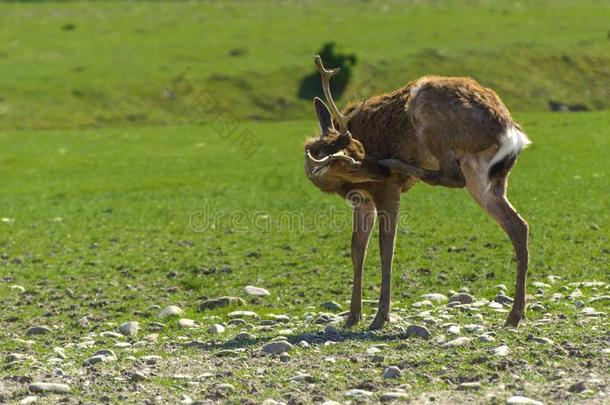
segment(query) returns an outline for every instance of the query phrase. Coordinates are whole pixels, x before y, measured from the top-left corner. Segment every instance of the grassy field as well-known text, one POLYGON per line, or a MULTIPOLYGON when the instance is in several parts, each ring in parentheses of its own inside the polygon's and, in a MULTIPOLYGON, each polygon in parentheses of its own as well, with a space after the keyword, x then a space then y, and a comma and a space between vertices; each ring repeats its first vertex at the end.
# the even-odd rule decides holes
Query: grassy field
POLYGON ((423 74, 468 75, 497 90, 513 110, 547 110, 549 101, 584 104, 590 110, 610 108, 610 42, 608 36, 609 2, 560 0, 516 2, 482 1, 389 1, 294 2, 244 1, 208 2, 95 2, 66 2, 0 3, 0 128, 44 128, 122 125, 167 125, 207 121, 210 117, 192 108, 193 92, 205 91, 217 97, 218 103, 239 118, 263 120, 310 119, 310 101, 297 98, 298 82, 313 70, 312 57, 326 42, 335 42, 340 53, 353 54, 359 59, 344 99, 360 98, 396 88, 423 74), (189 81, 177 83, 184 73, 189 81))
MULTIPOLYGON (((608 316, 584 316, 583 306, 607 313, 608 299, 590 303, 591 298, 608 295, 608 165, 606 161, 608 113, 559 115, 546 113, 519 115, 535 144, 524 154, 512 176, 511 198, 532 226, 530 298, 547 309, 528 312, 528 321, 517 331, 501 328, 505 315, 485 308, 469 311, 447 310, 444 304, 417 310, 411 306, 422 294, 467 288, 479 299, 493 299, 501 283, 513 292, 514 266, 511 247, 498 227, 463 192, 420 185, 404 196, 394 276, 394 322, 382 332, 342 331, 339 335, 323 333, 326 325, 313 324, 326 301, 335 300, 347 308, 351 282, 349 208, 343 201, 316 192, 302 175, 300 145, 312 122, 258 123, 242 124, 265 141, 251 158, 239 157, 211 126, 170 128, 135 128, 79 131, 7 132, 0 135, 0 160, 4 171, 1 199, 0 247, 3 282, 0 287, 3 326, 0 337, 3 353, 22 353, 30 357, 1 369, 5 400, 25 397, 27 382, 34 380, 69 381, 77 398, 94 401, 127 399, 138 403, 158 395, 173 403, 184 393, 193 399, 259 403, 268 398, 304 403, 325 399, 344 400, 343 392, 358 386, 374 393, 375 401, 385 392, 405 387, 409 398, 501 403, 507 396, 521 394, 547 401, 603 401, 608 381, 608 316), (444 323, 477 324, 496 334, 496 343, 470 342, 466 348, 442 349, 442 336, 451 339, 444 323), (257 355, 255 350, 281 334, 297 346, 290 352, 291 360, 284 364, 278 357, 257 355), (260 317, 215 336, 206 331, 210 324, 228 322, 231 310, 252 310, 260 317), (426 309, 440 322, 428 326, 433 339, 427 341, 403 336, 408 323, 422 324, 420 312, 426 309), (159 309, 174 304, 185 310, 183 317, 198 321, 199 329, 180 329, 176 319, 157 319, 159 309), (227 295, 246 298, 246 305, 198 312, 200 301, 227 295), (105 337, 99 333, 116 330, 125 321, 140 321, 141 333, 129 338, 105 337), (101 348, 113 349, 118 360, 85 367, 84 361, 101 348), (250 299, 242 290, 249 284, 269 289, 271 296, 250 299), (398 380, 384 380, 380 375, 388 365, 399 365, 404 373, 398 380), (28 337, 25 330, 34 325, 50 325, 50 334, 28 337), (265 328, 273 313, 290 316, 290 323, 265 328), (475 392, 455 390, 464 381, 480 381, 482 388, 475 392), (597 286, 581 287, 583 298, 567 298, 584 281, 602 282, 597 286), (491 353, 502 342, 511 349, 510 357, 496 357, 491 353), (285 212, 302 214, 303 225, 282 221, 285 212), (65 347, 66 359, 55 365, 53 347, 65 347), (570 385, 586 380, 586 390, 581 394, 567 392, 570 385), (161 355, 155 367, 142 364, 144 355, 161 355), (129 382, 133 371, 141 371, 148 378, 138 384, 129 382), (78 349, 74 345, 91 335, 94 345, 78 349), (302 383, 288 381, 300 372, 312 375, 302 383), (240 341, 231 340, 244 329, 253 337, 240 341), (167 325, 159 333, 148 330, 156 321, 167 325), (532 337, 552 338, 553 343, 534 343, 532 337), (233 384, 234 392, 215 388, 222 383, 233 384), (377 358, 366 350, 381 344, 377 358), (243 213, 242 221, 230 221, 234 213, 243 213), (309 348, 298 347, 301 339, 311 342, 309 348), (206 342, 199 347, 187 347, 191 341, 206 342), (536 288, 532 282, 548 283, 550 287, 536 288), (78 322, 85 315, 90 321, 81 327, 78 322), (115 347, 116 343, 131 342, 131 347, 115 347), (57 367, 67 375, 53 376, 57 367), (333 227, 326 218, 336 218, 333 227)), ((376 301, 380 276, 376 243, 370 244, 364 298, 376 301)), ((366 316, 374 316, 374 306, 367 306, 366 316)))
POLYGON ((609 241, 610 57, 607 1, 518 2, 315 2, 0 2, 0 403, 17 403, 34 394, 40 403, 264 403, 377 402, 391 400, 441 404, 468 403, 503 404, 518 394, 546 403, 607 403, 610 399, 610 286, 609 241), (506 285, 506 296, 514 293, 515 265, 512 249, 503 232, 463 191, 419 185, 403 196, 393 278, 393 321, 380 332, 367 332, 380 290, 379 251, 374 234, 365 268, 365 321, 350 331, 340 327, 351 291, 351 211, 345 201, 318 192, 303 175, 303 140, 317 131, 309 101, 297 98, 299 81, 312 70, 312 54, 331 39, 342 53, 355 53, 359 60, 342 101, 396 88, 423 73, 470 75, 499 91, 534 143, 520 158, 510 180, 509 198, 531 225, 528 319, 516 330, 502 327, 509 306, 494 308, 493 300, 506 285), (424 293, 450 293, 466 288, 478 301, 472 307, 450 308, 444 302, 422 303, 424 293), (68 383, 70 394, 28 393, 31 382, 68 383), (591 111, 580 113, 548 113, 549 101, 583 105, 591 111), (227 295, 245 300, 228 306, 200 310, 201 303, 227 295), (281 339, 294 345, 283 355, 262 354, 260 348, 281 339), (430 339, 407 336, 406 329, 413 324, 427 327, 430 339), (159 318, 159 313, 171 304, 183 309, 180 315, 159 318), (119 331, 126 322, 138 322, 139 330, 130 335, 119 331), (268 296, 248 295, 245 286, 267 288, 268 296), (382 378, 390 365, 401 369, 399 378, 382 378), (472 338, 457 348, 444 345, 457 337, 472 338), (212 325, 223 325, 221 333, 209 332, 212 325), (323 304, 337 301, 332 311, 323 304))

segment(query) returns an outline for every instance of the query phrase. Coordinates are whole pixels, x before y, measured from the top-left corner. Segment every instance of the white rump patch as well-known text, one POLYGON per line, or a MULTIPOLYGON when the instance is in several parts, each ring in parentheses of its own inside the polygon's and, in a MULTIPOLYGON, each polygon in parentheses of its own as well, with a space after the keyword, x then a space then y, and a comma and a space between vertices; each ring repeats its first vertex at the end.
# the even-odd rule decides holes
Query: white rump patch
POLYGON ((532 143, 524 133, 514 126, 510 126, 503 134, 501 140, 501 145, 497 152, 489 163, 488 168, 490 168, 495 164, 510 155, 516 156, 520 154, 522 150, 532 143))

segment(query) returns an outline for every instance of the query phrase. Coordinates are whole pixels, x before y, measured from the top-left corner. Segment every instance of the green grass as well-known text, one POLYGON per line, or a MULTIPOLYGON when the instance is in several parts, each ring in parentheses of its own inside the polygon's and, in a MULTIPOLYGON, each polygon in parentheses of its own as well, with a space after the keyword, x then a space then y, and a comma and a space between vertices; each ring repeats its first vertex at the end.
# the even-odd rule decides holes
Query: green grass
POLYGON ((362 98, 383 91, 391 91, 424 74, 469 75, 498 91, 512 110, 547 111, 549 100, 583 104, 590 109, 606 109, 610 98, 610 53, 607 18, 610 13, 608 1, 553 1, 503 2, 480 1, 396 2, 361 1, 353 2, 171 2, 68 2, 0 3, 0 129, 191 124, 212 119, 193 108, 192 99, 203 91, 213 95, 219 104, 239 118, 263 120, 310 119, 310 101, 297 99, 298 81, 313 70, 312 55, 326 42, 335 41, 340 52, 354 53, 360 59, 344 99, 362 98), (172 89, 176 98, 163 97, 166 90, 172 89), (175 82, 184 73, 183 82, 175 82))
MULTIPOLYGON (((529 321, 515 333, 500 327, 506 314, 485 314, 484 321, 473 320, 470 313, 457 313, 452 323, 483 323, 513 350, 510 358, 483 360, 495 345, 476 343, 465 349, 443 349, 433 342, 399 337, 406 324, 419 321, 410 305, 424 293, 468 287, 476 297, 492 299, 499 283, 507 284, 512 295, 515 274, 512 250, 504 234, 464 192, 419 185, 403 196, 393 282, 394 313, 403 318, 380 333, 364 334, 361 326, 342 343, 292 351, 293 361, 283 365, 276 358, 252 357, 251 351, 276 335, 281 326, 272 332, 254 332, 258 339, 237 345, 227 341, 241 329, 237 328, 215 339, 203 330, 180 331, 171 320, 156 342, 137 349, 115 349, 120 361, 96 366, 103 375, 85 373, 110 391, 85 386, 76 375, 86 357, 102 347, 113 347, 113 341, 98 334, 127 320, 139 320, 144 328, 156 319, 155 305, 177 304, 204 326, 227 320, 228 307, 203 313, 196 311, 200 300, 225 295, 243 296, 242 287, 251 284, 269 288, 271 297, 248 301, 247 308, 265 318, 272 313, 292 316, 290 339, 297 343, 301 333, 320 331, 324 326, 304 324, 305 314, 320 311, 318 304, 333 299, 347 306, 351 283, 349 207, 340 199, 319 193, 302 175, 301 141, 314 129, 314 122, 242 123, 240 129, 249 129, 262 144, 250 157, 245 157, 211 126, 160 128, 115 128, 102 130, 6 131, 0 134, 0 165, 3 169, 0 217, 12 220, 0 223, 0 269, 4 282, 0 284, 3 329, 0 333, 1 351, 28 353, 43 364, 41 369, 32 369, 32 361, 0 370, 0 376, 27 375, 49 379, 51 350, 93 333, 96 346, 83 350, 67 349, 68 359, 61 365, 78 397, 98 401, 104 394, 115 400, 122 395, 137 403, 153 396, 147 391, 134 393, 131 385, 112 383, 138 367, 128 355, 159 354, 165 359, 144 385, 175 401, 185 392, 194 398, 260 402, 269 397, 287 400, 296 392, 304 402, 343 398, 343 391, 359 386, 380 392, 408 384, 412 399, 420 395, 482 401, 491 392, 499 401, 518 392, 544 399, 579 401, 596 397, 604 389, 591 383, 583 394, 566 393, 568 385, 593 371, 607 381, 608 358, 599 351, 607 345, 607 317, 584 318, 570 300, 550 301, 551 292, 572 293, 569 283, 596 280, 606 286, 582 289, 587 299, 608 293, 608 165, 606 161, 608 116, 607 112, 571 115, 544 113, 518 115, 535 144, 521 158, 511 177, 510 198, 531 225, 531 265, 529 293, 537 293, 531 281, 547 281, 549 274, 563 277, 543 295, 531 298, 545 305, 553 322, 540 326, 541 313, 528 312, 529 321), (57 325, 52 335, 34 338, 31 348, 13 338, 25 338, 25 329, 35 324, 57 325), (211 371, 214 375, 195 386, 171 377, 177 373, 196 375, 211 371), (286 381, 298 371, 310 373, 315 377, 314 389, 286 381), (379 374, 389 364, 398 364, 405 374, 397 381, 384 381, 379 374), (277 225, 288 211, 302 215, 304 229, 277 225), (457 382, 478 380, 484 386, 479 394, 455 391, 457 382), (206 209, 209 217, 224 211, 215 229, 202 230, 200 213, 206 209), (388 343, 382 351, 385 358, 377 363, 364 354, 369 345, 388 343), (231 394, 215 394, 213 388, 220 382, 231 382, 237 390, 231 394), (183 348, 182 344, 194 339, 211 343, 209 350, 183 348), (237 357, 215 358, 220 349, 246 347, 237 357), (553 338, 555 344, 547 347, 527 340, 529 335, 553 338), (228 214, 242 212, 244 221, 230 223, 228 214), (79 327, 75 321, 88 314, 91 326, 79 327), (578 355, 568 354, 566 342, 573 344, 578 355), (332 213, 339 229, 333 229, 327 219, 332 213), (26 287, 23 294, 9 287, 15 284, 26 287), (558 381, 557 370, 566 370, 568 376, 558 381)), ((364 299, 377 300, 380 274, 377 243, 372 241, 367 260, 364 299)), ((25 394, 25 385, 6 379, 9 390, 5 399, 19 399, 25 394)), ((607 301, 587 305, 608 312, 607 301)), ((443 327, 430 327, 433 337, 443 334, 443 327)), ((367 305, 366 315, 374 315, 374 306, 367 305)))

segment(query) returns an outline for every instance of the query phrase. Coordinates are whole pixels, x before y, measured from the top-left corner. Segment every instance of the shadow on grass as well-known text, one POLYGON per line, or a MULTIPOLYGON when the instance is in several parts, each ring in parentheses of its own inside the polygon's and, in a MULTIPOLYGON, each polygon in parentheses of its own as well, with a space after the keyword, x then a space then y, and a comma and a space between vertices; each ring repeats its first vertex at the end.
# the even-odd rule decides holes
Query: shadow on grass
MULTIPOLYGON (((327 342, 365 341, 372 342, 386 342, 406 339, 409 338, 406 332, 393 332, 385 334, 369 331, 351 331, 341 330, 336 333, 318 332, 305 332, 279 336, 284 337, 286 341, 294 345, 299 345, 303 342, 307 342, 309 346, 323 345, 327 342)), ((278 341, 278 336, 269 336, 270 337, 263 337, 240 339, 232 339, 228 341, 220 343, 213 342, 193 341, 186 344, 186 347, 198 348, 207 351, 219 351, 218 355, 231 355, 230 352, 223 353, 223 351, 232 351, 254 347, 259 347, 267 343, 274 341, 278 341)))

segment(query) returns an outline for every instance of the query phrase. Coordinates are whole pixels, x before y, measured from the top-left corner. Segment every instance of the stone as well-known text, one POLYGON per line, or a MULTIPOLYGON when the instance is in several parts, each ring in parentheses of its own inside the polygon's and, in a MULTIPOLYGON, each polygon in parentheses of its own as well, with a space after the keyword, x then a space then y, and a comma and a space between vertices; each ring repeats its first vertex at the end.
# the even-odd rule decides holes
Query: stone
POLYGON ((252 335, 249 333, 244 331, 237 334, 234 338, 234 340, 238 341, 242 341, 255 339, 254 335, 252 335))
POLYGON ((481 388, 481 384, 478 382, 467 382, 459 384, 458 389, 463 390, 480 390, 481 388))
POLYGON ((506 404, 509 405, 544 405, 543 402, 532 399, 527 397, 521 396, 512 396, 507 399, 506 404))
POLYGON ((464 325, 464 330, 465 330, 469 333, 479 333, 483 332, 485 328, 481 325, 475 324, 466 324, 468 325, 464 325))
POLYGON ((475 300, 473 296, 468 293, 464 292, 460 292, 451 296, 449 299, 449 303, 456 302, 460 303, 461 304, 471 304, 475 302, 475 300))
POLYGON ((586 385, 584 381, 580 381, 571 385, 568 389, 569 392, 576 393, 580 393, 586 390, 586 385))
POLYGON ((159 312, 158 317, 161 318, 173 317, 182 315, 184 311, 179 307, 174 305, 170 305, 159 312))
POLYGON ((448 301, 448 297, 446 295, 439 293, 428 293, 430 294, 425 294, 421 295, 421 298, 432 301, 433 302, 444 302, 448 301))
POLYGON ((202 311, 209 309, 214 309, 220 307, 228 306, 230 305, 234 305, 238 306, 247 304, 242 298, 229 296, 225 296, 217 298, 208 300, 201 302, 199 306, 199 310, 202 311))
POLYGON ((414 308, 432 307, 433 305, 433 303, 429 300, 422 300, 424 301, 419 301, 412 304, 411 306, 414 308))
POLYGON ((319 306, 322 308, 331 311, 338 311, 342 310, 342 306, 338 303, 334 301, 328 301, 323 303, 319 306))
POLYGON ((231 318, 258 318, 258 316, 255 312, 251 311, 233 311, 227 315, 231 318))
POLYGON ((101 349, 94 353, 94 356, 105 356, 116 357, 116 355, 112 350, 108 349, 101 349))
POLYGON ((195 328, 198 326, 196 321, 191 319, 183 318, 182 318, 178 320, 178 326, 181 328, 195 328))
POLYGON ((410 325, 409 325, 406 331, 407 336, 416 336, 425 339, 429 339, 430 337, 430 333, 426 327, 414 324, 410 325))
POLYGON ((483 334, 478 336, 478 340, 481 342, 486 343, 494 342, 495 340, 496 339, 492 336, 485 334, 483 334))
POLYGON ((235 387, 231 384, 225 383, 221 383, 223 384, 219 384, 214 388, 216 391, 229 392, 234 391, 235 389, 235 387))
POLYGON ((529 311, 530 310, 540 312, 545 311, 546 309, 542 304, 538 303, 533 303, 528 306, 529 311))
POLYGON ((496 347, 494 350, 494 355, 502 357, 507 356, 510 354, 510 350, 508 346, 504 345, 503 345, 496 347))
POLYGON ((140 328, 139 322, 135 321, 128 321, 130 322, 123 323, 119 328, 119 332, 127 336, 133 336, 137 334, 140 328))
POLYGON ((344 394, 345 397, 352 398, 357 398, 371 396, 372 392, 361 389, 353 389, 346 391, 344 394))
POLYGON ((35 382, 28 385, 28 390, 31 392, 46 392, 64 394, 70 393, 70 386, 66 384, 56 383, 39 382, 35 382))
POLYGON ((448 326, 447 333, 455 335, 459 335, 461 332, 461 330, 459 326, 455 325, 448 326))
POLYGON ((409 398, 407 393, 405 392, 400 392, 396 391, 398 392, 386 392, 382 393, 380 399, 383 401, 389 402, 394 401, 404 401, 408 399, 409 398))
POLYGON ((89 366, 97 364, 103 362, 108 362, 116 360, 117 359, 113 356, 101 355, 94 355, 94 356, 87 358, 84 363, 85 366, 89 366))
POLYGON ((314 377, 310 374, 304 373, 300 373, 290 378, 290 381, 301 382, 310 382, 308 383, 314 382, 314 377))
POLYGON ((445 343, 441 346, 446 348, 463 346, 471 342, 472 338, 468 337, 460 337, 445 343))
POLYGON ((383 378, 388 379, 392 379, 401 377, 402 373, 400 369, 395 366, 391 366, 386 368, 383 374, 383 378))
POLYGON ((261 349, 262 352, 265 353, 278 355, 290 351, 293 347, 293 345, 285 341, 278 341, 276 342, 270 342, 264 345, 261 349))
POLYGON ((506 295, 505 295, 503 291, 500 291, 496 296, 494 299, 495 302, 502 304, 507 304, 509 305, 513 303, 513 298, 506 295))
POLYGON ((220 334, 224 332, 225 330, 224 326, 219 324, 213 324, 215 325, 211 325, 208 329, 208 332, 212 334, 220 334))
POLYGON ((137 371, 136 371, 129 373, 129 377, 130 381, 135 382, 139 382, 147 380, 147 379, 146 375, 141 372, 137 371))
POLYGON ((27 329, 26 334, 27 336, 42 335, 47 334, 52 332, 52 331, 49 327, 45 326, 34 326, 27 329))
POLYGON ((19 404, 22 405, 28 405, 33 403, 37 401, 39 397, 31 395, 29 396, 27 396, 20 401, 19 404))
POLYGON ((244 288, 244 292, 249 295, 254 296, 269 296, 270 292, 267 290, 263 288, 249 285, 244 288))

